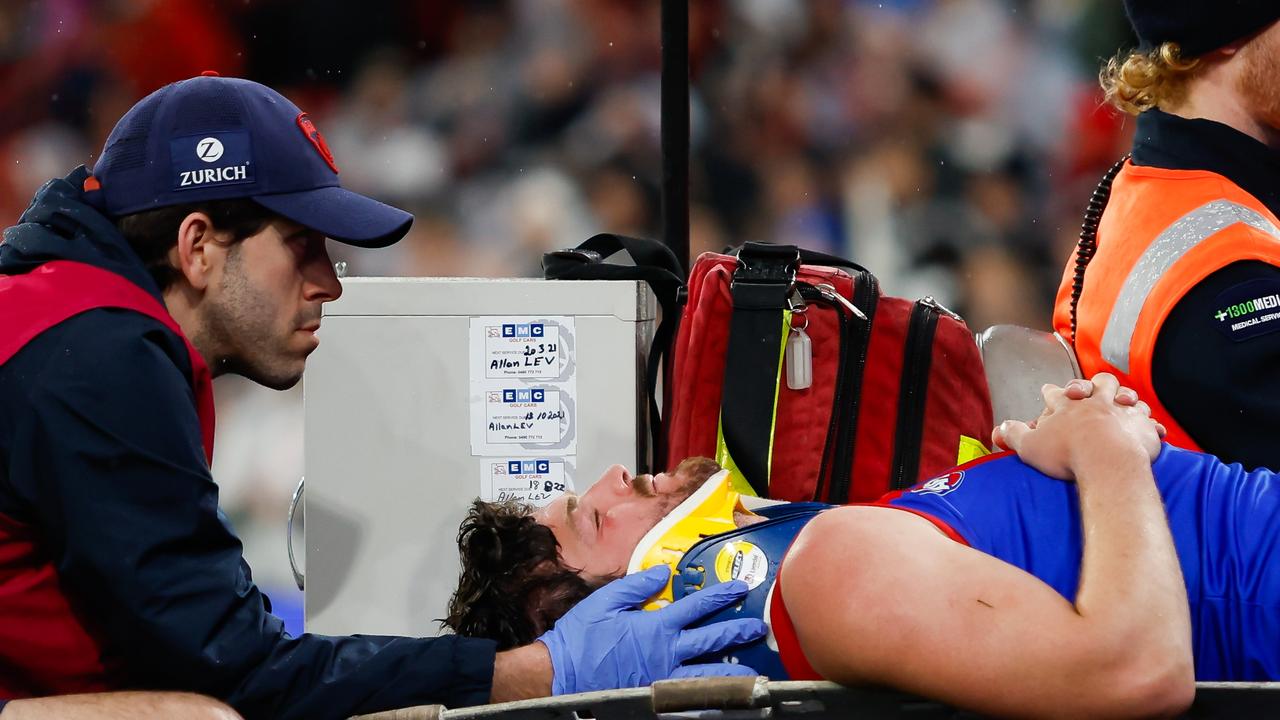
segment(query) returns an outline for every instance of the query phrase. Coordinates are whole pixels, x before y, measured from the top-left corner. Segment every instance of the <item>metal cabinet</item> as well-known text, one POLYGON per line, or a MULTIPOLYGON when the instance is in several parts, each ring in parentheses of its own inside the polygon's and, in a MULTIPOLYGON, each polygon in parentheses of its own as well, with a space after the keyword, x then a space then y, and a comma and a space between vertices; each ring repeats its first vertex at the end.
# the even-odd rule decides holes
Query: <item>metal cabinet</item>
POLYGON ((576 469, 572 479, 580 493, 612 463, 635 466, 645 448, 644 363, 655 324, 655 303, 646 285, 631 281, 548 281, 533 279, 347 278, 342 298, 326 306, 318 348, 311 358, 304 379, 305 427, 305 620, 307 632, 435 635, 458 574, 456 530, 470 502, 479 494, 484 458, 473 454, 471 431, 474 422, 472 377, 476 370, 469 344, 473 319, 496 316, 573 317, 574 330, 576 469))

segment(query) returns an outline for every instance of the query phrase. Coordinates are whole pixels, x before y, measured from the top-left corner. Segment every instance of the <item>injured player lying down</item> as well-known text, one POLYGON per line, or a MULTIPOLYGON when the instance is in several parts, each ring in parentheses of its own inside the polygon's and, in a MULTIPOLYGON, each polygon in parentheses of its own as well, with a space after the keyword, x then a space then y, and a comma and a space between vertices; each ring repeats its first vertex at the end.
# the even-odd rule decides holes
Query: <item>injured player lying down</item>
POLYGON ((733 651, 739 661, 776 679, 828 679, 847 684, 880 683, 991 714, 1094 716, 1171 714, 1188 706, 1195 680, 1280 678, 1280 564, 1271 561, 1280 549, 1280 483, 1270 471, 1247 472, 1207 456, 1164 445, 1147 408, 1106 374, 1062 388, 1045 386, 1046 410, 1035 424, 1007 423, 995 430, 996 443, 1015 452, 989 456, 870 505, 830 508, 810 502, 749 509, 710 460, 686 460, 671 474, 635 477, 615 466, 582 496, 562 498, 537 513, 515 506, 477 503, 459 535, 464 571, 446 623, 461 634, 489 636, 507 648, 531 641, 593 587, 616 575, 652 568, 653 606, 715 582, 744 582, 750 590, 737 612, 756 613, 771 625, 769 638, 733 651))

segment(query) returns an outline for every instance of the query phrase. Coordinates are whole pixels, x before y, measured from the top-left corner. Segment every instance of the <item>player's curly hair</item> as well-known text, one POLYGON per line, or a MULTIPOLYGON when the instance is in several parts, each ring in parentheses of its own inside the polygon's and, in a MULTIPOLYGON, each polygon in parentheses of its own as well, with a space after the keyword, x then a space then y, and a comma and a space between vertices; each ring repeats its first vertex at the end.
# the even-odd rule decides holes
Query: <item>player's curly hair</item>
POLYGON ((459 530, 458 539, 462 568, 457 589, 449 601, 448 616, 441 622, 459 635, 494 639, 500 651, 528 644, 552 626, 556 620, 603 583, 599 581, 594 584, 563 564, 559 556, 559 545, 550 529, 536 522, 528 505, 512 501, 489 503, 476 500, 459 530))
POLYGON ((1121 52, 1107 61, 1098 76, 1108 102, 1126 113, 1137 115, 1152 108, 1168 109, 1182 101, 1185 96, 1188 79, 1194 77, 1201 65, 1199 58, 1183 58, 1178 43, 1166 42, 1149 51, 1130 50, 1121 52))
MULTIPOLYGON (((488 503, 476 499, 459 530, 458 543, 462 567, 457 588, 449 601, 448 614, 441 622, 460 636, 494 639, 502 650, 529 644, 590 593, 616 577, 591 578, 580 575, 580 569, 566 566, 560 555, 559 544, 550 528, 536 522, 531 505, 513 501, 488 503)), ((683 460, 671 473, 681 478, 680 490, 671 499, 680 502, 720 470, 720 466, 708 458, 694 457, 683 460)))

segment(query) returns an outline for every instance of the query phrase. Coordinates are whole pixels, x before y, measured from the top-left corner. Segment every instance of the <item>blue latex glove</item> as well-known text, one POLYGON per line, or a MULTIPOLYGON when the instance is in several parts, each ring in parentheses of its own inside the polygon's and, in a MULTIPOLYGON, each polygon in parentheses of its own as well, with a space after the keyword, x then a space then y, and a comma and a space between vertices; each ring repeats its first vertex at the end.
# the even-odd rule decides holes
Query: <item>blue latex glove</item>
POLYGON ((682 666, 683 661, 763 637, 768 632, 765 623, 757 617, 726 621, 687 630, 688 625, 717 610, 740 600, 749 591, 746 584, 737 580, 708 587, 656 611, 640 611, 636 607, 664 588, 671 569, 658 565, 643 572, 621 578, 597 590, 557 621, 553 628, 538 638, 549 650, 553 668, 553 695, 642 686, 670 677, 694 677, 757 674, 751 669, 739 664, 724 663, 682 666))

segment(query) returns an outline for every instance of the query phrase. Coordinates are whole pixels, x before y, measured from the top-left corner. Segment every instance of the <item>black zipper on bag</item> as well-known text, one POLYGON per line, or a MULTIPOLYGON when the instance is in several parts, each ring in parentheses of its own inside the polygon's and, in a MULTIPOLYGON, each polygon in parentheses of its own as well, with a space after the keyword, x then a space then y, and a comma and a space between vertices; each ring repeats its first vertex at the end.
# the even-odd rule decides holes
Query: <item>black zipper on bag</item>
POLYGON ((905 342, 903 367, 901 377, 893 462, 891 467, 890 490, 901 490, 911 487, 917 480, 925 417, 928 379, 931 366, 933 343, 940 313, 947 312, 929 296, 916 302, 912 309, 905 342))
POLYGON ((843 504, 849 501, 857 432, 859 422, 863 380, 868 354, 872 327, 879 293, 876 277, 870 273, 863 271, 854 275, 853 298, 854 306, 861 309, 863 317, 854 319, 854 336, 851 340, 851 346, 854 353, 853 360, 848 366, 845 381, 848 399, 844 404, 845 417, 840 429, 834 458, 833 478, 829 502, 843 504))
POLYGON ((841 420, 842 398, 846 390, 844 380, 846 365, 849 361, 849 313, 841 304, 814 286, 806 283, 799 283, 798 288, 801 296, 806 302, 819 304, 833 308, 838 320, 839 335, 836 383, 834 390, 828 429, 823 447, 823 454, 813 498, 821 501, 825 489, 828 485, 832 468, 834 449, 841 420))
POLYGON ((849 491, 854 475, 854 452, 858 443, 858 424, 863 394, 863 378, 867 371, 867 356, 872 346, 872 323, 876 322, 876 306, 879 301, 879 282, 874 275, 866 270, 860 270, 854 276, 854 305, 860 307, 866 317, 863 324, 863 332, 856 342, 856 350, 858 350, 850 376, 850 387, 854 388, 854 399, 849 410, 850 416, 850 426, 846 433, 847 437, 842 445, 848 448, 845 455, 844 466, 844 476, 835 496, 842 505, 849 501, 849 491))
POLYGON ((813 288, 826 303, 837 307, 842 323, 841 361, 838 367, 836 391, 834 395, 831 422, 824 451, 823 469, 814 499, 840 504, 847 502, 851 484, 852 462, 858 425, 862 379, 864 374, 878 290, 875 277, 868 272, 859 272, 854 277, 854 301, 839 295, 833 286, 824 284, 813 288), (830 481, 828 494, 823 495, 826 480, 830 481))

